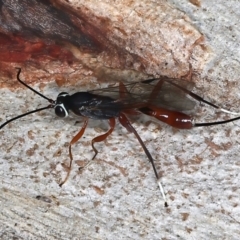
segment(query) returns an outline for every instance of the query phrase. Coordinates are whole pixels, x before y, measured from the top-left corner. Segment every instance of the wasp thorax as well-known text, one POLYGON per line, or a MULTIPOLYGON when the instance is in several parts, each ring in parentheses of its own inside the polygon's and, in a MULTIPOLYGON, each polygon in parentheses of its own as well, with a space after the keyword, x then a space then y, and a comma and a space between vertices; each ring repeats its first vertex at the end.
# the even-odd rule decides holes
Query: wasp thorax
POLYGON ((57 98, 56 103, 54 109, 55 107, 55 114, 59 117, 67 117, 69 114, 69 109, 68 109, 66 101, 68 96, 69 96, 69 94, 65 92, 63 92, 59 94, 57 98))

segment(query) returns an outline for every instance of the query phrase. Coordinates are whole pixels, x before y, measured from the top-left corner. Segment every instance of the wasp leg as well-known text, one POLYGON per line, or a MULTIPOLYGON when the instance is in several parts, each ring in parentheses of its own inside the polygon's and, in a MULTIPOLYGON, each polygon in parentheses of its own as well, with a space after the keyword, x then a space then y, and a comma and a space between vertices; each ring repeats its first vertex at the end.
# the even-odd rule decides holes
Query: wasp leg
POLYGON ((98 136, 93 139, 92 140, 92 147, 95 153, 91 160, 87 162, 84 166, 80 167, 79 166, 79 170, 82 170, 91 164, 95 157, 97 156, 98 152, 94 145, 95 142, 99 142, 103 141, 111 134, 114 129, 115 125, 115 120, 116 119, 113 118, 109 119, 109 122, 110 128, 105 134, 98 136))
POLYGON ((138 140, 144 151, 152 165, 155 175, 156 176, 159 187, 164 200, 165 207, 169 207, 168 206, 166 198, 163 187, 161 183, 160 178, 158 174, 155 166, 154 161, 150 153, 143 142, 139 135, 126 116, 122 113, 121 113, 119 117, 119 120, 122 126, 124 126, 129 132, 133 133, 138 140))
POLYGON ((86 118, 84 122, 84 124, 80 131, 74 136, 69 145, 69 151, 70 163, 68 169, 67 174, 65 178, 59 185, 61 187, 67 180, 70 174, 71 169, 72 165, 73 158, 72 155, 71 146, 79 140, 83 135, 87 126, 88 122, 88 118, 86 118))
POLYGON ((95 153, 93 157, 92 158, 93 161, 96 156, 97 156, 98 152, 94 145, 95 142, 101 142, 105 140, 113 131, 115 127, 115 118, 112 118, 108 120, 109 122, 110 128, 105 134, 98 136, 93 139, 92 140, 92 147, 95 153))

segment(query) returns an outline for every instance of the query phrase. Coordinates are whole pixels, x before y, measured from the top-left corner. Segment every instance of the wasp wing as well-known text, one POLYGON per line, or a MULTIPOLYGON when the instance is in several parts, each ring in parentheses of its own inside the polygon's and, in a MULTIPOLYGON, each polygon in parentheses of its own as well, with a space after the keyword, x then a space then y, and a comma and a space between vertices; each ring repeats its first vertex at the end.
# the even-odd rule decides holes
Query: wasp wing
MULTIPOLYGON (((194 86, 193 83, 182 80, 169 78, 165 77, 160 77, 162 78, 150 79, 139 82, 129 83, 123 85, 116 86, 90 91, 91 93, 102 96, 107 96, 121 103, 122 110, 127 109, 131 109, 145 107, 149 104, 159 107, 166 108, 170 110, 185 111, 192 110, 195 106, 195 102, 192 97, 187 94, 187 92, 191 91, 194 86)), ((111 103, 107 107, 111 108, 111 103)))

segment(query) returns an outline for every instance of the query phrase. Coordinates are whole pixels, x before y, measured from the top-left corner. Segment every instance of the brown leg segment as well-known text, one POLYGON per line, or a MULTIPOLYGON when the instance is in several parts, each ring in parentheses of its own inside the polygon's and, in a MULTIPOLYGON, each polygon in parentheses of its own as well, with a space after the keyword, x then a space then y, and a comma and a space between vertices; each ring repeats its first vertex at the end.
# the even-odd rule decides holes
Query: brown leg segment
POLYGON ((159 81, 155 87, 154 87, 153 91, 152 91, 149 99, 149 103, 154 102, 154 101, 158 95, 160 90, 161 90, 162 86, 164 82, 164 80, 159 80, 159 81))
POLYGON ((119 82, 119 95, 120 99, 126 97, 127 94, 130 94, 125 86, 122 82, 119 82))
POLYGON ((168 207, 167 200, 166 202, 166 197, 158 174, 155 166, 154 161, 150 153, 146 147, 142 140, 135 129, 129 121, 127 117, 122 113, 121 113, 119 117, 119 120, 123 127, 124 126, 129 132, 133 133, 138 140, 144 151, 152 165, 154 172, 158 182, 159 187, 163 197, 165 203, 165 207, 168 207))
POLYGON ((127 130, 135 135, 142 147, 144 151, 152 165, 156 178, 159 179, 159 177, 154 164, 154 161, 149 151, 148 150, 140 137, 137 132, 128 119, 125 115, 121 113, 119 117, 119 120, 122 126, 124 126, 127 130))
POLYGON ((88 118, 86 118, 84 122, 84 124, 80 131, 74 136, 69 145, 69 152, 70 162, 67 174, 65 178, 59 185, 61 187, 67 180, 70 174, 73 158, 72 155, 71 146, 79 140, 83 135, 87 126, 88 122, 88 118))
POLYGON ((98 136, 93 139, 92 140, 92 147, 95 153, 92 159, 93 160, 96 156, 98 153, 97 149, 94 147, 94 143, 97 142, 101 142, 105 140, 113 131, 115 127, 115 118, 112 118, 108 120, 109 122, 110 128, 105 134, 98 136))

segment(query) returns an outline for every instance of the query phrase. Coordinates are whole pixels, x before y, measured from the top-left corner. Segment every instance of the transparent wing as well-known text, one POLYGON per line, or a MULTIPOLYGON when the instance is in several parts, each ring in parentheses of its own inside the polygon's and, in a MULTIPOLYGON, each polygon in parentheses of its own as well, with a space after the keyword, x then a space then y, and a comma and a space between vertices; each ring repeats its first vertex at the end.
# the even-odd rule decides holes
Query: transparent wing
MULTIPOLYGON (((107 96, 112 98, 121 103, 123 110, 126 109, 137 108, 144 107, 151 103, 155 106, 160 107, 166 108, 171 110, 184 111, 192 110, 195 106, 195 102, 192 97, 187 94, 186 92, 191 91, 194 85, 193 83, 182 80, 177 79, 173 79, 165 77, 160 78, 145 80, 140 82, 130 83, 118 86, 111 87, 90 91, 91 93, 103 96, 107 96), (185 91, 183 89, 188 90, 185 91)), ((112 107, 109 105, 110 109, 112 107)))

